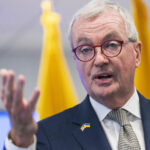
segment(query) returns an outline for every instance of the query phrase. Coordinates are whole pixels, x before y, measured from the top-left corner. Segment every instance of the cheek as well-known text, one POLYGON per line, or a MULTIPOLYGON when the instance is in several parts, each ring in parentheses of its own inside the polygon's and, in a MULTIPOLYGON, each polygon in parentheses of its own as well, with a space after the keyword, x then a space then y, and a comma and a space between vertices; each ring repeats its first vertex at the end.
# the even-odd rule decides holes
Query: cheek
POLYGON ((126 80, 131 80, 129 79, 134 78, 134 76, 136 65, 136 59, 134 53, 135 52, 130 52, 132 53, 128 53, 124 58, 123 56, 120 63, 121 65, 119 67, 121 71, 123 79, 124 77, 125 79, 126 80))
POLYGON ((82 81, 84 80, 84 82, 89 82, 90 81, 90 77, 92 68, 91 64, 88 62, 84 62, 76 61, 76 66, 79 74, 82 81))
POLYGON ((131 52, 130 55, 127 56, 126 63, 127 65, 126 66, 129 72, 132 71, 130 72, 135 71, 136 65, 136 57, 134 52, 132 50, 132 54, 131 52))
POLYGON ((78 64, 77 68, 78 66, 78 70, 81 78, 81 75, 83 79, 84 77, 85 81, 90 74, 90 69, 88 65, 86 64, 78 64))
POLYGON ((125 65, 126 69, 131 69, 136 68, 136 55, 133 45, 128 45, 124 48, 126 49, 123 49, 122 53, 123 52, 122 54, 124 55, 122 55, 123 65, 125 65))

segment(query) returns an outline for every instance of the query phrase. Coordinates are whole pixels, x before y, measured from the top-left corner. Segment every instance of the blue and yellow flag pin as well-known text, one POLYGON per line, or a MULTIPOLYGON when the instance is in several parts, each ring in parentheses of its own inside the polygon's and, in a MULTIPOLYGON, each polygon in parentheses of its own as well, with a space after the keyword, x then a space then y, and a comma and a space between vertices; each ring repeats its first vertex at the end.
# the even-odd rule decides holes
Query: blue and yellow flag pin
POLYGON ((81 131, 83 131, 87 128, 88 128, 92 127, 90 125, 90 123, 85 123, 81 126, 80 130, 81 128, 81 131))

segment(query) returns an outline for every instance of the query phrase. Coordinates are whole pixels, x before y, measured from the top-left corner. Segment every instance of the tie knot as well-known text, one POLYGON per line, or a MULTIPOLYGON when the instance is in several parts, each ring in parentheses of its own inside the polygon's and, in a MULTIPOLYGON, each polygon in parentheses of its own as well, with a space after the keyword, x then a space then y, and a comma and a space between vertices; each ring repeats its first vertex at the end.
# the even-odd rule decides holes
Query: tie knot
POLYGON ((129 124, 130 124, 128 119, 126 110, 122 109, 115 109, 113 110, 109 113, 108 114, 106 118, 109 119, 113 120, 117 122, 122 126, 129 124))

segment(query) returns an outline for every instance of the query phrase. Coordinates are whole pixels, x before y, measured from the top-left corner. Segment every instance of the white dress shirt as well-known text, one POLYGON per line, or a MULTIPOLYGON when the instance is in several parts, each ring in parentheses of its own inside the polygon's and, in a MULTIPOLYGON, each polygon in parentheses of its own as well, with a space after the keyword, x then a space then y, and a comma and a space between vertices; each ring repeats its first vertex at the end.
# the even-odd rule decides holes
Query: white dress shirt
MULTIPOLYGON (((97 115, 107 137, 109 143, 112 149, 113 150, 118 150, 118 143, 119 135, 120 125, 116 122, 112 120, 107 119, 105 118, 107 115, 111 110, 111 109, 99 103, 90 97, 90 101, 97 115)), ((128 114, 128 118, 133 129, 136 135, 140 145, 141 149, 141 150, 145 150, 145 146, 144 139, 143 129, 141 119, 140 109, 139 102, 139 97, 136 90, 135 91, 133 95, 122 108, 131 113, 128 114)))
MULTIPOLYGON (((112 149, 113 150, 118 150, 117 145, 118 147, 118 142, 120 126, 118 123, 112 120, 106 119, 105 118, 107 115, 111 110, 105 106, 99 103, 90 97, 90 101, 99 119, 109 142, 112 149)), ((132 127, 138 139, 141 149, 141 150, 145 150, 144 138, 140 112, 139 103, 139 99, 136 89, 133 95, 122 108, 123 108, 132 114, 128 114, 128 117, 132 127)), ((6 150, 36 150, 36 136, 34 139, 34 143, 30 146, 27 148, 21 148, 16 146, 12 143, 10 139, 7 138, 5 142, 6 150)))
POLYGON ((12 143, 11 139, 8 139, 8 137, 6 138, 5 143, 6 150, 36 150, 36 142, 37 140, 35 134, 34 136, 34 140, 33 144, 32 144, 28 147, 27 148, 23 148, 19 147, 12 143))

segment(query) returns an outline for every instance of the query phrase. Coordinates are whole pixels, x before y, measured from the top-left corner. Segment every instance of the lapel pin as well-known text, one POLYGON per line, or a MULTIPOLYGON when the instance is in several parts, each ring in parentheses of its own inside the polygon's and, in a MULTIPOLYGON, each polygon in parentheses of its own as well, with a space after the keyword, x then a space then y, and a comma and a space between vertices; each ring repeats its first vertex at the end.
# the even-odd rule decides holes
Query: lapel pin
POLYGON ((82 132, 87 128, 88 128, 92 127, 90 125, 90 123, 85 123, 80 127, 82 128, 80 128, 82 132))

